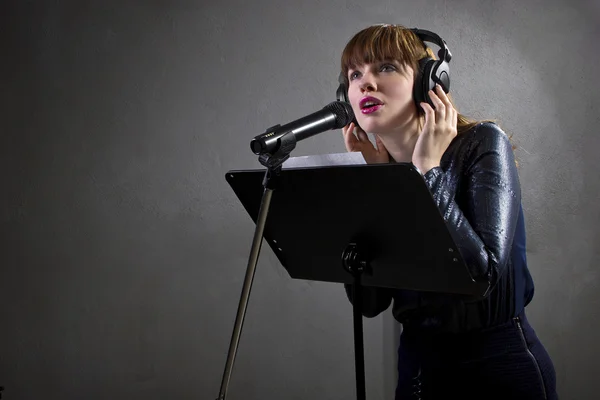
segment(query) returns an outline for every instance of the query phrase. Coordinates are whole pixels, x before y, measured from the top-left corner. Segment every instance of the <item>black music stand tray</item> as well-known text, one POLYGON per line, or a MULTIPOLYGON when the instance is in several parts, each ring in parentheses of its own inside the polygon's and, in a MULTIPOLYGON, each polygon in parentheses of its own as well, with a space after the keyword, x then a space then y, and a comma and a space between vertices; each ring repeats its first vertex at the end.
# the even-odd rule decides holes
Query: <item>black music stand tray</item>
MULTIPOLYGON (((471 276, 421 174, 409 162, 396 164, 352 165, 290 168, 282 170, 270 202, 270 208, 264 227, 264 239, 292 278, 353 285, 353 308, 357 399, 366 399, 365 382, 362 316, 358 307, 361 302, 361 285, 473 296, 483 296, 488 287, 486 282, 477 282, 471 276)), ((226 179, 252 219, 256 224, 263 193, 264 170, 228 171, 226 179)))

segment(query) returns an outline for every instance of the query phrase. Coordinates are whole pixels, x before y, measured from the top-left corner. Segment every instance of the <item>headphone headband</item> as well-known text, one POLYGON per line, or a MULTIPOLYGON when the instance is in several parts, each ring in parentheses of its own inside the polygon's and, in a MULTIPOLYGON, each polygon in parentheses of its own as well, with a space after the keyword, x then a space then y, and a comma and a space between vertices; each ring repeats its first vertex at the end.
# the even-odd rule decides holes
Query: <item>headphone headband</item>
POLYGON ((411 31, 417 35, 423 42, 427 42, 436 44, 440 49, 438 52, 438 58, 446 62, 450 62, 452 55, 449 50, 446 43, 440 36, 433 32, 426 30, 416 28, 412 28, 411 31))

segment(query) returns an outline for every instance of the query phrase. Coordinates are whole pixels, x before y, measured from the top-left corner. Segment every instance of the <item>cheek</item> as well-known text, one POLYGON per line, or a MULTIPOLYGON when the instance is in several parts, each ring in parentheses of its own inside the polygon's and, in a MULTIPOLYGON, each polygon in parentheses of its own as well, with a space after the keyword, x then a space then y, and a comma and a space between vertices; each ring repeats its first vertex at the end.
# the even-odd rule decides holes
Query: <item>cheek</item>
POLYGON ((398 85, 395 95, 397 98, 402 99, 402 103, 407 103, 413 101, 413 85, 411 84, 406 84, 402 85, 398 85))
POLYGON ((411 79, 410 81, 406 82, 404 90, 408 97, 412 100, 413 96, 413 93, 414 85, 411 79))
POLYGON ((356 93, 355 91, 350 90, 348 93, 348 98, 351 106, 356 115, 360 110, 359 104, 360 100, 360 93, 356 93))
POLYGON ((353 107, 358 106, 359 101, 360 93, 356 92, 358 91, 352 87, 351 87, 348 92, 348 96, 350 103, 353 107))

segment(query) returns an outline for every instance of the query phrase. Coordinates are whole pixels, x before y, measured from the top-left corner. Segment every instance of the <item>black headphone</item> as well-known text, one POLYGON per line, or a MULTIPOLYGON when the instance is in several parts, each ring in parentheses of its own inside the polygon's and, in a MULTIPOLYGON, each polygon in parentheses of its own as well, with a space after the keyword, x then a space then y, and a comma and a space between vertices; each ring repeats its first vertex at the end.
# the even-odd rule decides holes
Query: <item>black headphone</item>
MULTIPOLYGON (((428 102, 433 108, 434 106, 428 94, 429 90, 434 90, 436 83, 439 83, 445 93, 449 92, 450 86, 449 63, 452 56, 444 40, 438 35, 430 31, 414 28, 409 30, 413 32, 424 42, 430 42, 438 45, 440 49, 438 52, 438 61, 427 56, 419 61, 419 70, 414 84, 413 95, 418 110, 421 110, 420 102, 428 102)), ((336 92, 337 100, 349 103, 347 83, 347 77, 341 72, 338 79, 339 86, 336 92)), ((354 123, 358 125, 355 118, 354 123)))

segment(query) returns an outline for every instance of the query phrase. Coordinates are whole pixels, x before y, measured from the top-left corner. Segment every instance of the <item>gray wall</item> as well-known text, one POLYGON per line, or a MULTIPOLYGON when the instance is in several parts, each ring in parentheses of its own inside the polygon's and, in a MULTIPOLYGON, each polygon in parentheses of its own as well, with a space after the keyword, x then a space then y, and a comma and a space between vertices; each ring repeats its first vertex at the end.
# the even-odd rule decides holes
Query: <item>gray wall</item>
MULTIPOLYGON (((334 99, 340 51, 352 34, 371 23, 389 22, 435 30, 446 39, 453 53, 453 94, 462 113, 498 119, 517 145, 528 229, 529 261, 538 291, 527 312, 556 365, 562 399, 592 399, 600 389, 597 333, 599 329, 600 211, 596 203, 600 193, 597 163, 599 108, 598 85, 600 6, 594 1, 389 1, 367 2, 334 0, 326 2, 226 1, 4 1, 0 3, 1 76, 0 105, 0 380, 6 399, 213 399, 217 397, 254 227, 223 177, 228 170, 260 166, 248 147, 249 139, 275 123, 284 123, 314 111, 334 99)), ((229 395, 229 399, 348 399, 354 396, 354 382, 351 309, 339 285, 291 280, 266 245, 259 263, 229 395)), ((399 328, 388 313, 364 322, 369 399, 391 399, 394 387, 394 348, 399 328)), ((301 142, 294 155, 344 152, 339 130, 301 142)))

